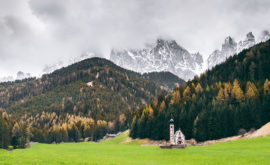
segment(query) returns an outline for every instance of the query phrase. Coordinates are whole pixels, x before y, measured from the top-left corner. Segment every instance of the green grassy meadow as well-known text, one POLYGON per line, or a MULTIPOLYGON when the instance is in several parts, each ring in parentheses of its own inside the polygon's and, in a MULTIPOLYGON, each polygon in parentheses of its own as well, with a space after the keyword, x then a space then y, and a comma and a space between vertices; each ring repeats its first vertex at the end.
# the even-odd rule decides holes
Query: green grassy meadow
POLYGON ((138 164, 184 164, 261 164, 270 164, 270 137, 264 137, 253 139, 249 139, 220 143, 208 146, 190 146, 185 149, 176 149, 172 150, 168 149, 160 149, 156 146, 141 146, 139 140, 134 140, 128 143, 120 144, 127 138, 127 134, 120 135, 122 136, 99 143, 88 142, 78 143, 46 144, 38 144, 26 149, 17 149, 12 151, 0 150, 0 164, 47 164, 99 164, 103 165, 110 164, 123 164, 127 165, 138 164))

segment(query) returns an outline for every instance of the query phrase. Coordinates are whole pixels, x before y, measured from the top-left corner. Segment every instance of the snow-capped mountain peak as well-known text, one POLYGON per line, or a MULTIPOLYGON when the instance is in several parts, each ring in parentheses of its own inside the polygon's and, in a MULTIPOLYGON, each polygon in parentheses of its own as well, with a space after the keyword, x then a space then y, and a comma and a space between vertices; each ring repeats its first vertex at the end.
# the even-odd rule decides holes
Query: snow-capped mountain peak
POLYGON ((223 52, 225 56, 225 58, 229 58, 228 57, 233 55, 237 49, 237 44, 234 40, 234 39, 229 36, 230 37, 227 37, 222 45, 221 53, 222 52, 223 52))
POLYGON ((236 43, 232 37, 226 37, 221 49, 222 50, 216 50, 208 56, 207 63, 209 69, 210 69, 216 65, 221 63, 223 62, 229 57, 241 52, 242 50, 247 49, 253 46, 257 43, 262 42, 264 42, 270 39, 270 36, 269 31, 266 30, 262 32, 257 42, 256 43, 255 37, 252 32, 247 33, 245 39, 236 43))
POLYGON ((208 66, 208 68, 211 68, 217 64, 218 64, 224 61, 229 57, 235 54, 237 49, 237 44, 232 37, 228 36, 229 37, 226 37, 222 46, 221 50, 216 50, 211 54, 210 55, 207 60, 208 66))
POLYGON ((169 71, 173 73, 186 80, 193 78, 194 76, 202 71, 202 67, 203 59, 201 53, 196 53, 192 54, 182 47, 174 40, 167 40, 159 38, 155 44, 146 44, 149 45, 140 50, 136 49, 129 49, 119 50, 113 49, 110 55, 110 59, 118 65, 122 67, 143 73, 147 72, 158 71, 169 71))
POLYGON ((249 32, 248 34, 247 32, 246 39, 244 40, 239 42, 238 45, 237 53, 241 52, 243 49, 247 49, 255 45, 255 38, 253 34, 251 33, 253 32, 249 32))
POLYGON ((268 30, 264 30, 260 35, 259 38, 259 42, 264 42, 270 39, 270 34, 268 30))

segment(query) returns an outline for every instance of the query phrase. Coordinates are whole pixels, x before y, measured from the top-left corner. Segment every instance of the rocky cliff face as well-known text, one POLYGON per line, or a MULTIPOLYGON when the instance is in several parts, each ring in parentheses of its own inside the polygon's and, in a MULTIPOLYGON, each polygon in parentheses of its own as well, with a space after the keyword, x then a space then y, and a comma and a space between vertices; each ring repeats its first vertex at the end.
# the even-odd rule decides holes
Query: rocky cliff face
POLYGON ((265 30, 264 30, 259 37, 259 42, 264 42, 270 39, 270 35, 269 31, 265 30))
POLYGON ((216 50, 211 54, 210 55, 207 60, 208 66, 208 68, 211 68, 220 63, 224 61, 229 57, 235 54, 237 50, 237 44, 234 40, 234 39, 229 36, 230 37, 227 37, 222 45, 222 49, 220 50, 216 50))
POLYGON ((143 73, 157 71, 168 71, 173 73, 183 79, 187 80, 192 78, 202 70, 203 59, 201 53, 196 53, 192 54, 182 47, 178 45, 176 41, 170 40, 158 39, 155 44, 146 46, 144 49, 138 50, 133 49, 117 50, 112 50, 110 56, 110 60, 122 67, 139 72, 143 73))
POLYGON ((208 56, 207 63, 209 69, 210 69, 216 65, 221 63, 223 62, 229 57, 241 52, 242 50, 247 49, 253 46, 257 43, 262 42, 264 42, 270 39, 270 35, 268 31, 263 31, 260 36, 259 36, 257 41, 256 42, 255 37, 252 32, 247 33, 246 37, 244 40, 240 41, 237 44, 235 41, 231 36, 227 37, 222 45, 222 46, 221 50, 216 50, 208 56))
POLYGON ((245 40, 241 41, 239 41, 237 51, 237 53, 241 52, 243 49, 247 49, 255 45, 255 38, 253 34, 251 33, 253 32, 249 32, 246 36, 245 40))

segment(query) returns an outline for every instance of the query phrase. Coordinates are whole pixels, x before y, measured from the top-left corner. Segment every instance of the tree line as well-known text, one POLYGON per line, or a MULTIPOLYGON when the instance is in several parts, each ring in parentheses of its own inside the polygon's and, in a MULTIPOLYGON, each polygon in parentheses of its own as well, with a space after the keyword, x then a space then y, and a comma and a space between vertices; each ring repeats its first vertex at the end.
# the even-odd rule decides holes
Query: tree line
POLYGON ((96 120, 96 121, 91 118, 79 116, 71 115, 69 114, 60 116, 54 113, 43 112, 34 116, 25 115, 19 120, 13 120, 10 115, 5 112, 1 110, 0 113, 0 148, 9 148, 10 145, 13 148, 24 148, 28 146, 30 141, 45 143, 77 142, 84 141, 96 141, 102 138, 107 133, 115 133, 127 129, 128 122, 124 114, 119 115, 118 119, 112 122, 108 122, 104 120, 96 120))
POLYGON ((30 135, 31 135, 29 127, 26 123, 14 120, 12 120, 8 114, 2 110, 0 110, 0 148, 7 148, 11 146, 13 147, 11 148, 25 148, 28 144, 30 139, 30 135))
POLYGON ((130 136, 134 138, 150 138, 156 140, 165 139, 169 140, 169 120, 172 114, 173 115, 176 129, 180 128, 188 139, 193 138, 199 141, 221 138, 236 135, 241 128, 248 130, 255 128, 257 128, 270 121, 270 83, 267 78, 261 86, 260 84, 256 86, 253 82, 240 83, 236 78, 233 83, 227 82, 221 83, 221 82, 213 84, 204 88, 199 83, 195 85, 192 83, 187 86, 177 87, 171 95, 160 95, 158 101, 152 103, 141 108, 136 111, 132 123, 130 136), (242 85, 245 88, 241 88, 242 85))

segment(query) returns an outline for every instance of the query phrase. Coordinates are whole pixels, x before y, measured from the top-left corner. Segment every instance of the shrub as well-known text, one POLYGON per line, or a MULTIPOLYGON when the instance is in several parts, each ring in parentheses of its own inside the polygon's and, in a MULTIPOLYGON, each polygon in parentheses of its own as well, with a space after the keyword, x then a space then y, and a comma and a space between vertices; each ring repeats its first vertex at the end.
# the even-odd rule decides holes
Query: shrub
POLYGON ((11 151, 15 148, 13 146, 8 146, 8 151, 11 151))
POLYGON ((241 135, 243 137, 246 132, 246 130, 242 128, 243 129, 239 129, 238 134, 239 135, 241 135))

